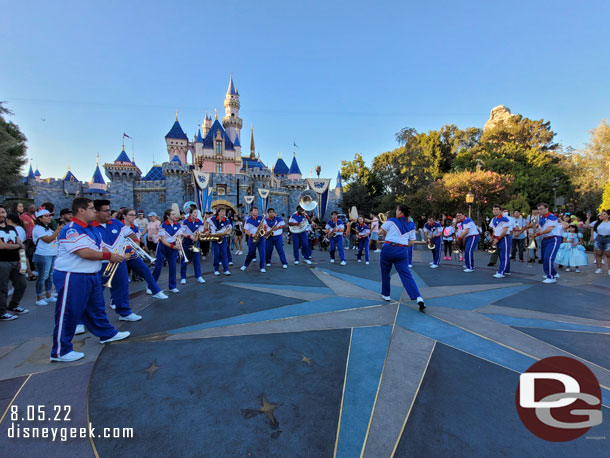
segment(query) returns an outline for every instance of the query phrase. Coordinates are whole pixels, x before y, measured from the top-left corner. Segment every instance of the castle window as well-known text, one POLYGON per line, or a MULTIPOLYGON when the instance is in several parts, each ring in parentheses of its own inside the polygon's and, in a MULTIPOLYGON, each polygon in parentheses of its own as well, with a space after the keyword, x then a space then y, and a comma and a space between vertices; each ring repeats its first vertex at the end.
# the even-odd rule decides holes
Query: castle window
POLYGON ((216 141, 216 153, 217 155, 221 155, 222 153, 222 141, 216 141))
POLYGON ((135 202, 139 204, 140 202, 141 204, 142 198, 142 194, 140 193, 136 193, 135 196, 135 202))
POLYGON ((216 173, 223 173, 223 163, 216 163, 216 173))
POLYGON ((283 197, 283 205, 286 206, 288 204, 287 199, 287 197, 283 197))
POLYGON ((165 194, 163 193, 159 193, 158 198, 159 202, 161 203, 165 202, 165 194))

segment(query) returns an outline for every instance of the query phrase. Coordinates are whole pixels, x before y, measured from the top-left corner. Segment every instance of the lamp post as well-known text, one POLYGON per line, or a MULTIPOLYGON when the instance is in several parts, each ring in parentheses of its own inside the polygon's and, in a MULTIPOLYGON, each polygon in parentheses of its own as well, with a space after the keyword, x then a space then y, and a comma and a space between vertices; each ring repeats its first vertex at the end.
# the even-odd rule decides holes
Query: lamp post
POLYGON ((468 213, 470 219, 471 217, 471 208, 472 204, 474 201, 474 195, 472 192, 468 192, 465 197, 466 201, 466 202, 468 205, 468 213))

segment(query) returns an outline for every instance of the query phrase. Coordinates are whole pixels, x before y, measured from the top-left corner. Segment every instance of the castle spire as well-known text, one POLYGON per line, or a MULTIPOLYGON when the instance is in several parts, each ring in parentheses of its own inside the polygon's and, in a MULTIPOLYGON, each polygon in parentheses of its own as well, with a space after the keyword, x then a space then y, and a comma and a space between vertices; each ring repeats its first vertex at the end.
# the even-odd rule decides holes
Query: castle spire
POLYGON ((255 159, 256 158, 255 151, 255 147, 253 129, 253 125, 251 125, 251 138, 250 153, 250 157, 251 159, 255 159))
POLYGON ((176 123, 178 120, 178 110, 176 110, 175 114, 176 118, 176 123))
POLYGON ((215 110, 215 120, 218 120, 218 111, 216 107, 215 110))

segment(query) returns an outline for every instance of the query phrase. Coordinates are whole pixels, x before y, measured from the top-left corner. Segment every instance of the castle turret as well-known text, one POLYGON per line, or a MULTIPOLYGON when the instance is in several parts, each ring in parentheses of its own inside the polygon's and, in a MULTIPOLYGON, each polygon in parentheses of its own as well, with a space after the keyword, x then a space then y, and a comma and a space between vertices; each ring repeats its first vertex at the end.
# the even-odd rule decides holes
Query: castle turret
POLYGON ((253 126, 251 126, 251 135, 250 154, 250 159, 254 160, 256 159, 255 148, 254 137, 253 130, 253 126))
POLYGON ((97 155, 97 161, 95 170, 91 180, 88 184, 88 189, 82 190, 87 193, 99 193, 103 194, 107 193, 107 185, 102 175, 99 165, 99 152, 97 155))
POLYGON ((168 155, 171 159, 175 154, 180 158, 183 163, 187 163, 188 138, 181 127, 178 121, 178 114, 176 111, 176 120, 169 132, 165 137, 168 155))
POLYGON ((279 178, 286 178, 289 172, 289 169, 287 165, 283 160, 279 154, 278 158, 272 170, 275 176, 279 178))
POLYGON ((207 112, 202 126, 203 133, 202 131, 202 136, 204 139, 207 135, 212 126, 212 119, 210 114, 209 116, 207 112))
POLYGON ((288 174, 288 179, 295 179, 299 180, 302 179, 302 174, 298 165, 296 158, 296 152, 293 153, 293 158, 288 174))
POLYGON ((241 118, 239 117, 240 101, 239 93, 235 87, 232 78, 232 73, 231 75, 229 84, 224 103, 225 111, 225 115, 222 120, 223 126, 225 129, 230 140, 234 143, 239 135, 243 123, 241 118))

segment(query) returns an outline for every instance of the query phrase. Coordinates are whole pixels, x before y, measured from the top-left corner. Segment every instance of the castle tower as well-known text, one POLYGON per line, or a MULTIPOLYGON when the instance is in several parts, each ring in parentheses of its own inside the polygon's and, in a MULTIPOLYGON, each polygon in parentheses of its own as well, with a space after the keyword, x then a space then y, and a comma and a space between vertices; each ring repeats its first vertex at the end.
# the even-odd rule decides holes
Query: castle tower
POLYGON ((235 143, 236 139, 239 135, 243 124, 242 120, 239 116, 240 102, 240 98, 239 93, 235 87, 232 78, 232 73, 231 75, 229 84, 224 103, 225 111, 225 115, 222 120, 223 126, 231 142, 235 143))
POLYGON ((288 179, 295 179, 299 180, 302 179, 302 174, 298 165, 296 158, 296 152, 293 153, 293 158, 288 174, 288 179))
POLYGON ((206 113, 204 121, 202 125, 202 131, 203 129, 202 137, 205 138, 210 130, 212 126, 212 120, 211 115, 208 115, 208 113, 206 113))
POLYGON ((251 136, 250 155, 250 159, 254 160, 256 159, 255 148, 254 137, 253 130, 253 126, 251 126, 251 136))
POLYGON ((182 163, 187 163, 188 138, 182 129, 178 121, 178 114, 176 111, 176 120, 169 132, 165 137, 168 155, 171 160, 175 155, 179 157, 182 163))

